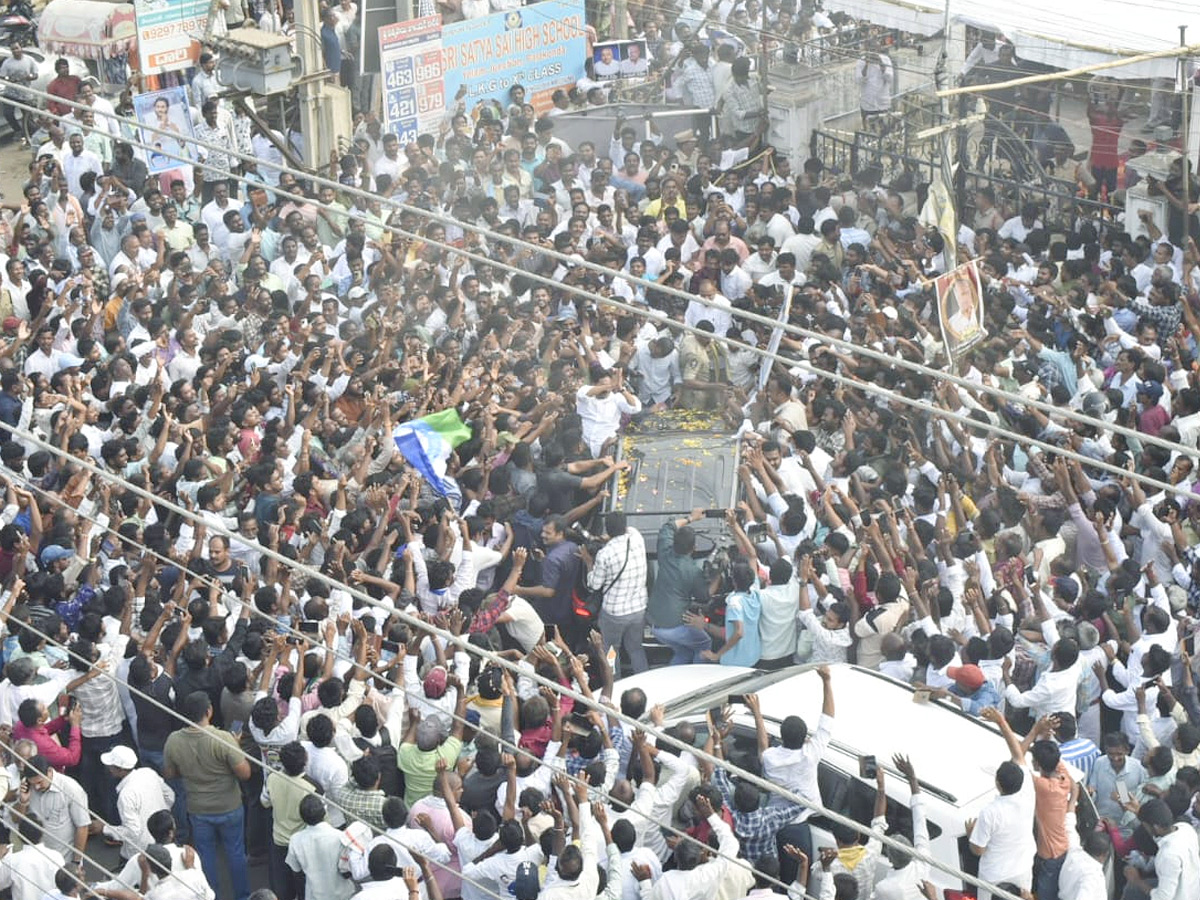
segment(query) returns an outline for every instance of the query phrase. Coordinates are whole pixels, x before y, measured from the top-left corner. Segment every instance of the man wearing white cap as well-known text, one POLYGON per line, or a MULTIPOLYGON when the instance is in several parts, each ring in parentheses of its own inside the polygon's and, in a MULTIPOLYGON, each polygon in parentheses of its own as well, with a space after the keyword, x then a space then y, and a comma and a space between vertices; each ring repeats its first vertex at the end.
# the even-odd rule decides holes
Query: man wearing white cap
POLYGON ((108 767, 117 784, 117 808, 121 825, 104 825, 103 832, 104 836, 121 841, 120 853, 123 859, 129 859, 141 852, 153 841, 146 828, 146 824, 151 815, 161 810, 169 811, 174 803, 175 793, 151 767, 138 767, 137 752, 126 746, 118 745, 100 756, 101 763, 108 767))

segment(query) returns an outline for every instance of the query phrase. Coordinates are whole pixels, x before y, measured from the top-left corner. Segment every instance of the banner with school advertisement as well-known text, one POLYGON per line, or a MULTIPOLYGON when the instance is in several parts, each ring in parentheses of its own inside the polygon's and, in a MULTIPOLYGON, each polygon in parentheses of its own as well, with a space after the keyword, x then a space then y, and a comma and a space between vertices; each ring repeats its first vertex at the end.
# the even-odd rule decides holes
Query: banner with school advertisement
POLYGON ((398 135, 401 145, 415 142, 420 133, 436 134, 445 109, 442 61, 441 16, 431 15, 382 27, 378 30, 379 40, 383 103, 383 131, 398 135))
POLYGON ((972 260, 939 277, 935 280, 939 315, 944 342, 949 356, 955 359, 968 349, 983 340, 987 335, 984 325, 984 304, 982 286, 976 261, 972 260))
POLYGON ((154 74, 185 69, 196 65, 200 52, 199 39, 206 31, 212 0, 133 0, 136 21, 139 67, 141 72, 154 74))
POLYGON ((495 101, 507 107, 510 102, 510 88, 520 83, 526 90, 526 100, 541 114, 550 108, 550 98, 554 90, 574 85, 583 76, 586 53, 586 26, 583 0, 544 0, 535 4, 449 24, 442 27, 443 64, 445 97, 454 97, 465 85, 467 110, 472 111, 480 101, 495 101))

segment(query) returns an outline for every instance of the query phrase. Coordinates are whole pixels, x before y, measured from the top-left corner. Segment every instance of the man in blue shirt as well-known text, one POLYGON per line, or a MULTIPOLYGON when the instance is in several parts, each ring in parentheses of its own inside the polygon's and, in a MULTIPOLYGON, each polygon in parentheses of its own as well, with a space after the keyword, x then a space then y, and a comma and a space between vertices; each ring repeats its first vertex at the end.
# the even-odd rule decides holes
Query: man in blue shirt
MULTIPOLYGON (((17 427, 20 421, 23 403, 24 379, 20 372, 16 369, 9 369, 0 374, 0 420, 12 427, 17 427)), ((8 442, 12 437, 11 432, 5 429, 0 429, 0 444, 8 442)))
POLYGON ((326 67, 335 75, 339 75, 341 70, 341 45, 336 30, 336 16, 331 9, 326 9, 322 17, 322 25, 320 32, 322 49, 326 67))
POLYGON ((545 624, 558 626, 568 644, 574 645, 579 635, 573 608, 572 591, 577 582, 581 561, 578 554, 579 546, 566 538, 566 520, 560 516, 549 516, 543 523, 541 535, 545 556, 542 566, 541 585, 522 586, 519 592, 531 602, 545 624))
POLYGON ((761 600, 755 585, 756 579, 753 566, 744 558, 738 558, 732 565, 731 576, 735 590, 727 595, 724 629, 724 644, 716 651, 705 651, 700 655, 706 660, 723 664, 750 667, 757 665, 761 654, 761 638, 759 628, 761 600))

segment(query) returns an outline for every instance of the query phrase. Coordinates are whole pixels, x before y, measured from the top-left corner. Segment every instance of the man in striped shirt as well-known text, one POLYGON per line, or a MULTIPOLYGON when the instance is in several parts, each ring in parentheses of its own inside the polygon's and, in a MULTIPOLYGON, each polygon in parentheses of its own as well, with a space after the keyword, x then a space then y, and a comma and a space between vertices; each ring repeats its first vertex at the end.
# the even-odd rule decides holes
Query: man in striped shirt
POLYGON ((1085 781, 1090 775, 1094 762, 1102 753, 1094 742, 1078 734, 1076 717, 1069 713, 1061 712, 1056 715, 1057 723, 1055 737, 1059 744, 1060 755, 1063 762, 1081 771, 1085 781))

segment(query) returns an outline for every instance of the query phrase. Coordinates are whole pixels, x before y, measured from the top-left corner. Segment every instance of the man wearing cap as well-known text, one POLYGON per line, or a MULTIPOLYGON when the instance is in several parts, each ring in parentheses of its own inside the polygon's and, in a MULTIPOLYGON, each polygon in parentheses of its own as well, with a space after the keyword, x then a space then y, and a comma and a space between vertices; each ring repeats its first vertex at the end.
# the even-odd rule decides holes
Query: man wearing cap
POLYGON ((100 755, 100 762, 107 767, 116 783, 118 816, 120 824, 107 824, 102 828, 105 836, 121 842, 120 852, 123 859, 129 859, 145 849, 152 840, 145 826, 150 816, 161 810, 171 810, 176 794, 151 767, 138 767, 137 753, 128 746, 119 745, 100 755))
POLYGON ((48 544, 41 552, 39 557, 43 570, 49 573, 57 573, 61 575, 66 585, 70 587, 74 584, 83 568, 85 561, 78 557, 73 549, 55 544, 48 544))
POLYGON ((444 760, 447 765, 454 765, 461 749, 466 710, 466 691, 458 690, 453 727, 447 738, 444 720, 439 716, 422 717, 415 708, 410 709, 410 725, 405 734, 398 753, 398 764, 405 777, 405 801, 409 806, 432 793, 436 776, 438 760, 444 760))
POLYGON ((438 664, 430 667, 423 680, 418 677, 418 652, 410 652, 404 657, 405 685, 421 685, 420 689, 412 688, 407 691, 408 704, 420 717, 440 719, 445 730, 449 732, 453 719, 453 712, 458 704, 459 696, 464 693, 459 673, 467 673, 469 669, 469 657, 460 650, 454 654, 453 675, 446 665, 438 664))
POLYGON ((977 665, 949 666, 946 671, 947 676, 954 682, 949 689, 942 688, 930 689, 931 699, 946 699, 956 704, 974 717, 979 717, 985 708, 999 709, 1001 705, 1001 698, 995 687, 989 682, 981 669, 977 665))

